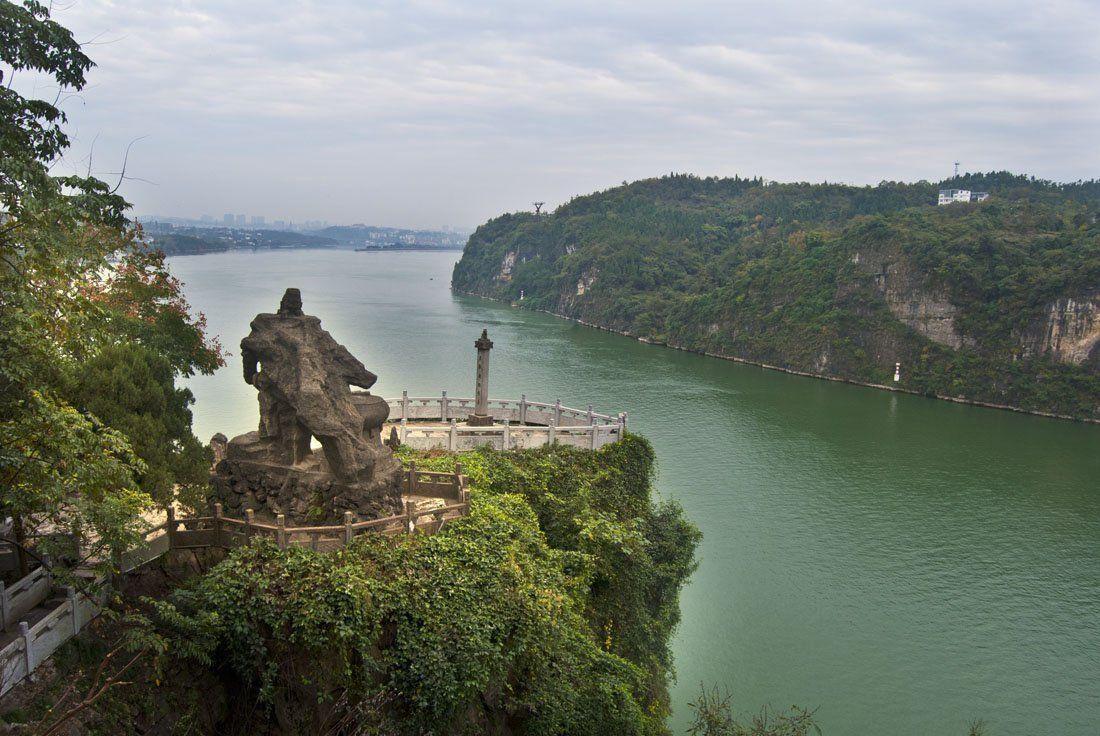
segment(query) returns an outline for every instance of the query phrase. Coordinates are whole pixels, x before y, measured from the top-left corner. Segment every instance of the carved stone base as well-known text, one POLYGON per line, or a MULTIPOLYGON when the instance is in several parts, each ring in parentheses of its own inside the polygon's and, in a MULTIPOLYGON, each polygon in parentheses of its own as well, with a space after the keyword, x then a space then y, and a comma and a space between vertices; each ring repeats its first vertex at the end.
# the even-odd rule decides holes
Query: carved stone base
POLYGON ((476 426, 480 427, 487 426, 491 426, 494 424, 494 420, 492 416, 487 415, 469 414, 467 421, 467 426, 476 426))
POLYGON ((402 470, 400 463, 389 452, 378 458, 368 481, 357 483, 342 483, 329 472, 320 453, 315 453, 309 461, 295 466, 280 465, 265 461, 268 443, 254 432, 234 438, 229 444, 227 457, 216 464, 211 478, 215 499, 221 502, 227 515, 241 518, 247 509, 272 515, 285 514, 289 523, 337 523, 342 521, 344 511, 351 511, 361 519, 379 518, 399 513, 401 506, 401 490, 402 470))

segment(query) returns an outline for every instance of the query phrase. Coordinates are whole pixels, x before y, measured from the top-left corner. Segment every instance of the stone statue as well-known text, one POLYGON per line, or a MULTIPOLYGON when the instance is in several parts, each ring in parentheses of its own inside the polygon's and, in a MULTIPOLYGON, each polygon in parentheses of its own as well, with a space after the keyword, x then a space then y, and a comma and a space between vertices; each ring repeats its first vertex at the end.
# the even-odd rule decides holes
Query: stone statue
POLYGON ((226 447, 225 460, 215 467, 214 486, 229 509, 251 508, 296 516, 338 519, 346 509, 372 517, 396 512, 400 504, 401 465, 381 442, 381 427, 389 413, 385 401, 366 392, 378 378, 325 330, 317 317, 303 314, 300 290, 291 288, 284 293, 277 314, 261 313, 252 321, 250 334, 241 341, 244 380, 257 389, 260 408, 259 430, 232 438, 226 447), (312 448, 314 438, 320 443, 320 454, 312 448), (352 385, 365 391, 352 392, 352 385))

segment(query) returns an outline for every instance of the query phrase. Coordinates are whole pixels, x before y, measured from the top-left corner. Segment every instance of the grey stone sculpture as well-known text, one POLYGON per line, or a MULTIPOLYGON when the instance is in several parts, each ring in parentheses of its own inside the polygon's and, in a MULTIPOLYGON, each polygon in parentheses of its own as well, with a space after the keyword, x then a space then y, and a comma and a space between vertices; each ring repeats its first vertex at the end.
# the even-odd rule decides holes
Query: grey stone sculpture
POLYGON ((261 313, 251 323, 251 332, 241 343, 245 381, 257 389, 260 408, 260 429, 232 438, 226 447, 224 460, 216 464, 213 481, 217 495, 233 513, 248 508, 286 514, 294 519, 338 520, 346 509, 368 518, 395 513, 400 505, 401 465, 381 440, 381 428, 389 413, 385 400, 366 392, 378 378, 325 330, 317 317, 304 314, 299 289, 286 289, 277 314, 261 313), (321 445, 319 453, 311 447, 314 437, 321 445))

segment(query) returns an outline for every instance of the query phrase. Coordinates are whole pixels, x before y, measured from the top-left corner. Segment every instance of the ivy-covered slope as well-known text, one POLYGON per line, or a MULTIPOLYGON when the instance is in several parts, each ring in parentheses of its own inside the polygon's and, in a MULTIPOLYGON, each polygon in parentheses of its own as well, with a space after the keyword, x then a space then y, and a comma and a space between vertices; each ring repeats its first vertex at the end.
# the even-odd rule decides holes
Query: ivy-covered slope
MULTIPOLYGON (((679 591, 693 570, 699 533, 675 503, 656 500, 651 486, 655 457, 646 439, 631 435, 595 452, 560 446, 520 452, 479 451, 460 455, 403 452, 422 468, 452 470, 458 459, 471 479, 471 512, 434 535, 397 536, 363 535, 343 551, 280 550, 267 540, 232 551, 226 559, 169 596, 137 603, 167 643, 127 674, 132 686, 111 691, 79 717, 85 731, 96 734, 369 734, 639 736, 667 735, 668 683, 673 674, 669 643, 679 619, 679 591)), ((34 722, 71 679, 85 692, 88 668, 73 667, 20 712, 0 712, 0 722, 34 722)))
POLYGON ((453 275, 453 288, 552 312, 669 345, 819 374, 891 385, 895 363, 902 363, 901 389, 1100 420, 1100 182, 1057 184, 1004 173, 962 176, 939 183, 884 183, 872 188, 827 184, 771 184, 755 179, 722 179, 675 175, 645 180, 572 200, 549 215, 507 214, 483 224, 471 237, 453 275), (941 186, 991 192, 986 202, 937 207, 934 203, 941 186))

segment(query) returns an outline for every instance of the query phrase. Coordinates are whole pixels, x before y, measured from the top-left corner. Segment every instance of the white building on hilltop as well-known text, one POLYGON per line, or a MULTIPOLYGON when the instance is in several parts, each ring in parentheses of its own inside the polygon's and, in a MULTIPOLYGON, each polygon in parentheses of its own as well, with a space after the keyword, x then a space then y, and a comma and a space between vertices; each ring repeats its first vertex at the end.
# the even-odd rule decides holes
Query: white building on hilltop
POLYGON ((975 192, 970 190, 954 189, 939 189, 938 204, 940 206, 947 205, 956 202, 980 202, 986 200, 990 196, 988 192, 975 192))

